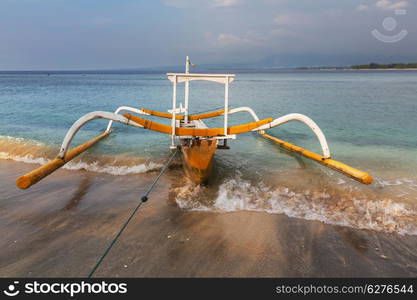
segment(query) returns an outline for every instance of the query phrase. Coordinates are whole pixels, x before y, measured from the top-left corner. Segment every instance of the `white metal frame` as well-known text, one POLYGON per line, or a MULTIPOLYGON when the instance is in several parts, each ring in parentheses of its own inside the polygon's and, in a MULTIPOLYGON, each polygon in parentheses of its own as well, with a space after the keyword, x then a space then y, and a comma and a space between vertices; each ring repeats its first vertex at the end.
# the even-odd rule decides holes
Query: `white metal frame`
POLYGON ((330 158, 330 151, 328 146, 327 141, 322 131, 316 123, 311 119, 305 115, 296 113, 285 115, 276 119, 269 123, 261 126, 252 130, 253 131, 257 131, 269 129, 278 126, 282 125, 291 121, 297 121, 301 122, 305 124, 314 132, 318 139, 320 143, 323 153, 324 158, 330 158))
MULTIPOLYGON (((189 81, 186 81, 185 84, 184 99, 185 111, 184 116, 184 120, 186 124, 188 123, 189 105, 189 81)), ((185 73, 188 74, 189 74, 189 70, 191 62, 190 61, 189 56, 187 56, 186 59, 186 66, 185 73)))
POLYGON ((172 108, 172 113, 171 111, 172 116, 171 125, 172 129, 171 140, 171 144, 170 148, 175 148, 175 136, 176 118, 176 99, 177 81, 177 75, 174 75, 173 88, 172 108))
POLYGON ((228 117, 229 95, 229 78, 230 77, 226 76, 225 87, 224 104, 224 134, 226 137, 227 133, 228 121, 228 117))
MULTIPOLYGON (((120 106, 120 107, 116 109, 114 113, 117 114, 119 114, 120 111, 129 111, 144 115, 149 115, 149 114, 139 109, 134 108, 127 106, 120 106)), ((113 122, 113 120, 110 120, 106 129, 106 132, 109 132, 111 129, 113 122)))
MULTIPOLYGON (((175 131, 177 124, 176 115, 179 113, 184 113, 184 122, 188 125, 189 107, 189 81, 196 80, 210 81, 224 84, 225 89, 224 100, 224 136, 214 137, 217 139, 235 139, 237 135, 227 135, 228 115, 240 112, 246 112, 250 114, 256 123, 259 119, 255 112, 250 107, 240 107, 229 110, 229 85, 235 78, 235 74, 190 74, 189 70, 191 63, 187 55, 185 73, 167 73, 167 77, 173 84, 172 109, 167 111, 172 114, 171 125, 172 129, 171 138, 171 148, 176 148, 175 143, 175 131), (181 102, 179 108, 177 108, 177 83, 185 82, 185 92, 184 96, 185 106, 183 109, 181 102)), ((72 139, 82 126, 92 120, 100 118, 109 120, 105 133, 110 133, 114 121, 142 128, 144 127, 132 121, 119 114, 122 111, 130 111, 139 114, 150 115, 142 110, 127 106, 120 106, 114 113, 101 111, 96 111, 88 113, 77 120, 68 131, 63 141, 58 157, 64 158, 72 139)), ((291 121, 298 121, 307 125, 316 135, 320 143, 325 158, 330 158, 330 151, 324 134, 315 122, 307 116, 301 114, 293 113, 278 118, 267 124, 261 126, 252 130, 264 134, 264 130, 279 126, 291 121)), ((193 138, 184 136, 181 138, 193 138)))
POLYGON ((251 115, 254 120, 255 121, 259 121, 259 119, 255 112, 250 108, 248 107, 238 107, 240 108, 235 108, 228 110, 228 114, 232 114, 240 112, 247 112, 251 115))
POLYGON ((99 118, 106 119, 119 122, 124 124, 142 128, 144 127, 128 119, 121 115, 114 113, 102 111, 95 111, 89 113, 85 115, 80 118, 75 122, 73 124, 67 132, 62 144, 59 153, 57 157, 64 158, 66 153, 73 138, 82 126, 91 121, 99 118))
POLYGON ((229 83, 233 82, 234 78, 235 78, 235 74, 213 74, 191 73, 167 73, 166 75, 171 82, 174 82, 174 78, 176 75, 177 79, 177 83, 182 83, 182 82, 198 80, 209 81, 225 84, 227 76, 229 80, 229 83))
POLYGON ((188 122, 189 89, 189 81, 196 80, 210 81, 225 84, 224 111, 224 134, 223 139, 227 139, 228 116, 229 84, 234 80, 235 76, 234 74, 189 74, 189 59, 187 56, 186 65, 186 73, 167 73, 167 77, 173 84, 172 110, 168 110, 172 114, 171 127, 172 125, 171 142, 171 148, 176 148, 175 144, 175 140, 176 114, 183 112, 185 113, 185 122, 188 122), (177 96, 177 84, 185 81, 185 108, 177 108, 176 100, 177 96))

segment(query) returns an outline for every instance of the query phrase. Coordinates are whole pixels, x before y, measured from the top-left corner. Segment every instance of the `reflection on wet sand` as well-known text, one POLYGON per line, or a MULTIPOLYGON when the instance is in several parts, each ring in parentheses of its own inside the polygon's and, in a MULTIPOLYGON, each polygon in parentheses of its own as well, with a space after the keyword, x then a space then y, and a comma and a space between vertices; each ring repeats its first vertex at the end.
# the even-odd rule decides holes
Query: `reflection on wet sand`
MULTIPOLYGON (((329 225, 319 222, 260 212, 218 212, 188 211, 179 208, 176 201, 175 187, 182 170, 174 169, 169 172, 157 186, 150 199, 139 211, 97 272, 96 276, 124 277, 133 276, 193 277, 250 276, 254 277, 357 276, 417 276, 416 236, 406 236, 329 225)), ((29 193, 15 189, 12 183, 18 173, 31 166, 1 161, 0 175, 5 183, 1 186, 2 198, 0 202, 0 232, 3 237, 0 241, 0 276, 60 276, 71 277, 86 276, 136 204, 140 193, 153 178, 154 174, 121 177, 99 174, 68 171, 62 170, 55 176, 47 179, 29 193)))
POLYGON ((88 174, 84 174, 81 178, 77 189, 71 198, 63 209, 64 210, 69 210, 75 208, 79 203, 84 196, 88 191, 91 185, 91 180, 89 175, 88 174))
POLYGON ((341 237, 360 253, 363 254, 367 252, 368 250, 368 241, 364 238, 359 235, 352 230, 348 228, 344 227, 340 227, 336 226, 334 229, 339 233, 341 237))

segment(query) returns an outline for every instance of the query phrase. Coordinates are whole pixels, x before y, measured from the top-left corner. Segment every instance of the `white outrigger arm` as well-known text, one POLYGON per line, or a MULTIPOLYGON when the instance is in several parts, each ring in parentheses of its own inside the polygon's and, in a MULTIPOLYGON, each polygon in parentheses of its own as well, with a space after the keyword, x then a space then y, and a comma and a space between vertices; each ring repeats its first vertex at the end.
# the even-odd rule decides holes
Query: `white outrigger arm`
MULTIPOLYGON (((268 123, 251 130, 257 132, 263 137, 276 143, 285 149, 289 151, 295 152, 307 158, 315 161, 325 166, 335 170, 364 184, 371 184, 373 180, 372 176, 365 172, 335 160, 331 159, 331 156, 328 144, 324 134, 317 124, 310 118, 302 114, 292 113, 278 118, 268 123), (312 130, 317 137, 321 146, 323 155, 318 154, 274 137, 265 133, 265 130, 282 125, 292 121, 297 121, 305 124, 312 130)), ((250 114, 255 122, 259 121, 259 119, 254 111, 248 107, 237 108, 228 110, 228 114, 231 114, 239 112, 246 112, 250 114)))
POLYGON ((331 159, 330 151, 325 137, 322 131, 314 121, 308 117, 301 114, 293 113, 278 118, 267 124, 262 125, 252 130, 259 132, 263 137, 272 141, 278 144, 285 149, 289 151, 295 152, 307 158, 315 161, 325 166, 335 170, 356 180, 364 184, 371 184, 373 180, 372 176, 365 172, 335 160, 331 159), (323 155, 318 154, 274 137, 265 133, 265 130, 287 123, 291 121, 298 121, 303 123, 309 127, 316 135, 320 143, 322 149, 323 155))
MULTIPOLYGON (((132 121, 119 114, 102 111, 95 111, 87 114, 78 119, 70 128, 67 132, 66 136, 64 138, 58 157, 62 159, 64 158, 68 150, 68 148, 72 140, 75 135, 80 129, 84 125, 89 122, 96 119, 106 119, 110 120, 107 128, 103 134, 109 134, 112 123, 115 121, 119 122, 123 124, 143 128, 143 126, 132 121)), ((133 108, 127 107, 121 107, 122 109, 131 111, 138 112, 139 110, 133 108)))
MULTIPOLYGON (((113 121, 119 122, 123 124, 142 128, 143 126, 132 121, 123 116, 116 113, 101 111, 95 111, 87 114, 78 119, 69 129, 64 139, 58 156, 54 159, 32 171, 20 177, 16 181, 16 185, 23 190, 28 188, 56 170, 109 135, 111 133, 110 128, 113 121), (111 122, 103 133, 92 139, 68 151, 69 146, 73 138, 82 126, 95 119, 107 119, 111 122)), ((134 112, 138 112, 137 109, 129 107, 122 107, 118 110, 128 110, 134 112)))
MULTIPOLYGON (((278 118, 269 123, 258 127, 252 130, 260 133, 261 134, 265 134, 265 130, 273 128, 284 124, 293 121, 298 121, 306 125, 314 132, 318 139, 320 143, 323 153, 323 157, 330 158, 330 152, 328 144, 324 134, 317 124, 310 118, 302 114, 292 113, 278 118)), ((232 114, 240 112, 246 112, 250 114, 255 122, 259 121, 259 119, 255 112, 249 107, 241 107, 228 110, 228 114, 232 114)))
POLYGON ((291 121, 298 121, 303 123, 309 127, 313 131, 317 137, 320 143, 322 150, 324 158, 330 158, 330 151, 328 146, 327 141, 322 131, 314 121, 305 115, 296 113, 292 113, 278 118, 267 124, 260 126, 252 131, 261 131, 282 125, 291 121))

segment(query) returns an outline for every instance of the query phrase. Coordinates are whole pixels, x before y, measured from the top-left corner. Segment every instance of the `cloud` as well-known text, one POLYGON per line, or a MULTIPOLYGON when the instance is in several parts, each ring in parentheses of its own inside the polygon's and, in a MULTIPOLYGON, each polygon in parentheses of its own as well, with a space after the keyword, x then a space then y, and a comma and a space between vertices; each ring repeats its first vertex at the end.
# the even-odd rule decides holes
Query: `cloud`
POLYGON ((164 3, 167 6, 182 8, 190 7, 201 6, 201 5, 215 8, 228 7, 236 6, 240 4, 241 4, 242 0, 202 0, 198 1, 194 0, 195 1, 187 0, 165 0, 164 3))
POLYGON ((215 7, 227 7, 239 5, 241 2, 241 0, 212 0, 212 6, 215 7))
POLYGON ((91 18, 90 24, 97 25, 104 25, 113 23, 113 20, 111 18, 101 17, 97 17, 92 19, 91 18))
POLYGON ((280 41, 283 38, 294 36, 294 33, 284 28, 274 28, 265 32, 262 32, 251 30, 241 34, 237 34, 221 33, 215 36, 212 32, 208 32, 205 34, 205 38, 209 45, 217 48, 238 49, 244 50, 257 49, 268 48, 280 41))
POLYGON ((402 9, 408 6, 410 4, 406 1, 392 2, 389 0, 380 0, 374 5, 378 8, 385 10, 389 10, 402 9))
POLYGON ((185 0, 165 0, 164 3, 167 6, 175 7, 177 8, 181 8, 188 7, 190 3, 189 1, 185 0))
POLYGON ((281 28, 276 28, 269 31, 268 36, 269 39, 273 39, 279 37, 283 37, 292 35, 293 33, 285 29, 281 28))
POLYGON ((252 61, 280 54, 281 63, 297 54, 304 54, 303 59, 294 58, 290 64, 343 64, 344 60, 339 61, 325 58, 333 53, 339 57, 345 57, 354 63, 364 63, 384 57, 388 60, 417 60, 417 35, 410 32, 417 27, 417 20, 414 16, 417 8, 411 0, 338 0, 173 0, 151 1, 121 1, 116 6, 110 1, 101 1, 100 11, 96 6, 76 4, 65 1, 56 1, 62 9, 45 3, 52 1, 26 0, 22 1, 0 0, 0 11, 8 11, 0 19, 0 28, 9 28, 0 32, 0 65, 0 69, 113 68, 176 65, 186 53, 202 63, 229 61, 241 62, 252 61), (381 29, 381 21, 386 14, 392 15, 395 9, 407 9, 407 15, 397 17, 399 30, 406 29, 411 33, 401 43, 386 45, 371 36, 373 28, 381 29), (30 11, 25 18, 17 18, 23 11, 30 11), (34 3, 28 8, 27 2, 34 3))
POLYGON ((273 19, 273 23, 277 25, 289 25, 294 24, 294 18, 292 16, 288 15, 278 15, 273 19))
POLYGON ((369 6, 364 4, 360 4, 359 6, 358 4, 357 10, 360 11, 364 11, 369 9, 369 6))
POLYGON ((296 25, 304 25, 311 24, 313 20, 313 18, 311 15, 302 13, 292 13, 290 14, 283 14, 275 16, 273 20, 273 24, 281 26, 296 25))
POLYGON ((361 4, 357 6, 356 10, 359 11, 365 11, 374 8, 374 9, 391 10, 402 9, 408 6, 409 5, 408 1, 398 1, 382 0, 378 0, 375 4, 375 5, 371 7, 371 6, 365 4, 361 4))
POLYGON ((237 36, 237 35, 221 33, 221 34, 218 35, 217 39, 217 43, 218 45, 227 47, 236 46, 246 45, 252 42, 249 39, 237 36))

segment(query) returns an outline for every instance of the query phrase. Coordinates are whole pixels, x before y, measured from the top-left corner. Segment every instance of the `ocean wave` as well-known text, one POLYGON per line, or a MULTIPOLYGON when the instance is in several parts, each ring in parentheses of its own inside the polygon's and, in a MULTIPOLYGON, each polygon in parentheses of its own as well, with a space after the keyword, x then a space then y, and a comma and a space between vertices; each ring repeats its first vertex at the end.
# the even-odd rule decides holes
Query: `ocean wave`
POLYGON ((375 183, 380 186, 383 187, 391 186, 408 185, 413 187, 417 187, 417 185, 412 178, 400 178, 392 180, 389 180, 376 177, 375 179, 375 183))
MULTIPOLYGON (((89 163, 82 161, 71 161, 64 165, 62 168, 70 170, 83 170, 100 173, 105 173, 113 175, 122 175, 137 174, 149 172, 161 169, 164 165, 157 163, 153 162, 149 162, 135 165, 100 165, 100 163, 96 161, 89 163)), ((12 160, 14 161, 35 164, 44 164, 50 161, 50 159, 46 159, 42 157, 33 157, 32 155, 18 156, 14 156, 4 152, 0 152, 0 159, 12 160)))
POLYGON ((82 162, 70 162, 64 166, 65 169, 74 170, 84 170, 101 173, 105 173, 113 175, 124 175, 145 173, 158 170, 164 166, 161 164, 152 162, 144 163, 136 165, 129 166, 123 165, 111 165, 101 166, 96 162, 91 163, 87 163, 80 161, 82 162))
POLYGON ((417 212, 407 204, 388 199, 369 199, 366 194, 352 193, 349 189, 343 190, 343 188, 332 190, 317 188, 305 188, 300 192, 287 187, 274 187, 268 186, 262 182, 254 184, 237 176, 227 179, 219 186, 215 197, 208 201, 200 201, 201 196, 207 192, 207 187, 196 186, 190 183, 176 189, 176 201, 180 208, 191 210, 224 212, 249 211, 264 212, 274 214, 284 214, 290 217, 301 218, 308 220, 320 221, 328 224, 344 226, 360 229, 366 229, 390 233, 395 232, 400 234, 417 235, 417 212))
MULTIPOLYGON (((141 157, 134 156, 118 155, 111 156, 109 155, 90 155, 89 157, 77 158, 69 162, 63 166, 64 169, 73 170, 83 170, 100 173, 105 173, 113 175, 124 175, 144 173, 161 169, 163 165, 157 162, 147 160, 141 157)), ((27 139, 5 136, 0 136, 0 159, 11 160, 19 162, 35 164, 44 164, 52 160, 58 151, 58 149, 43 143, 27 139)))

